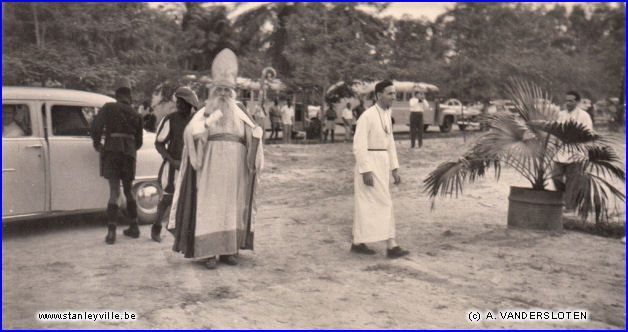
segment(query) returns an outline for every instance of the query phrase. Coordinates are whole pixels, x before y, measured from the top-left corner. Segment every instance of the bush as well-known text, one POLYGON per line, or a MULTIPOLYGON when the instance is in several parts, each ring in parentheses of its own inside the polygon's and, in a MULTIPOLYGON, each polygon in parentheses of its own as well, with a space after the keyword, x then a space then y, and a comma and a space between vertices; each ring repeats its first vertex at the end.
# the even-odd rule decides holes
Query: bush
POLYGON ((563 216, 563 225, 564 229, 576 231, 605 237, 620 238, 626 235, 626 229, 625 220, 622 222, 602 222, 594 223, 571 217, 563 216))

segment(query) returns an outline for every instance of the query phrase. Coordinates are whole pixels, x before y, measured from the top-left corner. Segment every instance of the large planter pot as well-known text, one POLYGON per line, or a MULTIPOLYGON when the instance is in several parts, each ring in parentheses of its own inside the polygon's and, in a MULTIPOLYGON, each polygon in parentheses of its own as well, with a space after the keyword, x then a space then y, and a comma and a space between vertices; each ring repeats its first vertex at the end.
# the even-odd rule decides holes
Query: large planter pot
POLYGON ((545 230, 562 230, 563 192, 551 191, 540 191, 527 188, 511 187, 509 198, 508 219, 508 227, 545 230))

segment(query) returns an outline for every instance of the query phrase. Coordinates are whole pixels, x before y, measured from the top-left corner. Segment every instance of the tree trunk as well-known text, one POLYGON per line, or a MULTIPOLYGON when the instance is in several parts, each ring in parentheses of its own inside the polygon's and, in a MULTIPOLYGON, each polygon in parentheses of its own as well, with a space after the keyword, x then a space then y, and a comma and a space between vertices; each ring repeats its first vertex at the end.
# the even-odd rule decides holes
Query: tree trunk
POLYGON ((36 40, 36 46, 41 49, 41 38, 39 28, 39 24, 37 7, 37 3, 31 3, 31 10, 33 15, 34 25, 34 29, 36 40))

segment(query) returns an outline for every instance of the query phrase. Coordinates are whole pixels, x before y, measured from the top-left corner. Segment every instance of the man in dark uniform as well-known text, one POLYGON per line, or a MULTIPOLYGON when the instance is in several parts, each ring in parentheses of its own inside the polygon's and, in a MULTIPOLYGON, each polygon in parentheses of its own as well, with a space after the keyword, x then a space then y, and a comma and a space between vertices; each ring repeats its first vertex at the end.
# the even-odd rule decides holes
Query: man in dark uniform
POLYGON ((109 181, 110 195, 107 208, 108 224, 108 233, 105 240, 107 244, 114 244, 116 237, 116 228, 118 216, 118 200, 120 193, 120 181, 122 181, 123 190, 127 201, 127 214, 130 219, 130 227, 122 232, 127 236, 135 238, 139 237, 139 231, 137 219, 137 204, 132 195, 131 188, 135 176, 136 160, 136 150, 142 146, 143 131, 141 117, 131 106, 131 90, 127 87, 120 87, 115 92, 116 103, 106 103, 94 119, 92 134, 94 148, 101 153, 101 175, 109 181), (100 143, 104 132, 105 138, 104 146, 100 143))
POLYGON ((151 229, 151 238, 157 242, 161 241, 160 234, 162 227, 161 220, 168 207, 172 204, 173 196, 175 189, 175 173, 180 167, 183 149, 183 133, 186 126, 193 114, 193 108, 198 108, 199 103, 196 94, 190 88, 182 87, 175 91, 177 112, 168 114, 161 122, 156 133, 155 147, 164 159, 164 167, 167 162, 167 184, 164 190, 164 194, 158 206, 157 217, 151 229))

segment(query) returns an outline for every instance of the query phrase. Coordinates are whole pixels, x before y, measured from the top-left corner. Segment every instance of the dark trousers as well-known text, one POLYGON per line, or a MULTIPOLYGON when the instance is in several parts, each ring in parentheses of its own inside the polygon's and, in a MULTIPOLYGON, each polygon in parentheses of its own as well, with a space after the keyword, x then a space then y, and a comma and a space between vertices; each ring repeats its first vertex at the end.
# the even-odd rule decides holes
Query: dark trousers
POLYGON ((415 147, 415 140, 418 136, 418 141, 419 147, 422 147, 423 141, 423 112, 410 112, 410 130, 411 148, 415 147))
MULTIPOLYGON (((569 163, 555 162, 552 177, 553 182, 556 190, 564 193, 563 199, 565 204, 565 209, 572 210, 576 208, 575 191, 574 185, 571 179, 573 177, 576 170, 573 165, 569 163)), ((587 196, 589 194, 587 190, 587 196)))
POLYGON ((175 189, 175 172, 176 172, 175 168, 168 164, 168 173, 167 184, 164 190, 163 195, 158 205, 157 213, 157 217, 153 224, 161 226, 161 221, 169 206, 171 206, 175 189))

